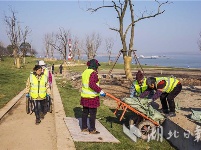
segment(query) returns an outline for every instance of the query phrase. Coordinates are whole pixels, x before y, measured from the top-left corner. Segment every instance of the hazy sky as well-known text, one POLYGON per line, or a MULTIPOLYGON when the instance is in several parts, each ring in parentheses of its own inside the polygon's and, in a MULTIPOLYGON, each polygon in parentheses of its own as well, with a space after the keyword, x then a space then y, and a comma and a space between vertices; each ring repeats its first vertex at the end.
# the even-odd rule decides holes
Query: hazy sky
MULTIPOLYGON (((109 27, 118 27, 118 22, 114 8, 107 8, 100 10, 96 13, 92 14, 85 11, 87 7, 94 7, 99 6, 104 2, 100 1, 81 1, 76 0, 72 1, 0 1, 0 40, 6 45, 10 44, 6 32, 6 27, 4 21, 4 15, 11 16, 10 10, 9 12, 10 7, 17 12, 16 16, 20 21, 22 26, 28 26, 32 31, 28 38, 28 42, 31 42, 32 46, 40 53, 43 53, 44 49, 44 35, 48 33, 58 32, 60 27, 71 31, 71 34, 76 36, 81 39, 84 39, 88 35, 94 32, 99 33, 103 39, 107 38, 112 37, 115 41, 113 53, 117 53, 122 48, 118 33, 109 29, 109 27)), ((199 33, 201 32, 201 1, 171 1, 174 3, 163 6, 165 13, 154 18, 142 20, 135 25, 135 30, 134 49, 138 49, 137 54, 154 54, 152 55, 171 53, 169 52, 178 53, 184 52, 187 53, 196 53, 201 55, 201 53, 198 48, 197 41, 199 37, 199 33)), ((155 11, 156 7, 155 3, 150 0, 141 2, 137 1, 134 4, 135 13, 139 16, 144 10, 155 11)), ((106 52, 104 48, 106 42, 103 40, 101 49, 98 50, 100 51, 106 52)), ((125 21, 128 25, 130 17, 126 15, 125 21)), ((111 1, 105 1, 105 4, 109 3, 111 1)))

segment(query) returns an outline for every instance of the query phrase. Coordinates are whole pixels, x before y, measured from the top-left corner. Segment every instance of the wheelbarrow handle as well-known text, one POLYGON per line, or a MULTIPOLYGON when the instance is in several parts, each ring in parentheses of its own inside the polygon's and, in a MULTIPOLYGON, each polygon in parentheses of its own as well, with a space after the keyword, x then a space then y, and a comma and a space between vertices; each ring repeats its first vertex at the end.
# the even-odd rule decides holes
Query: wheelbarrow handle
POLYGON ((157 127, 159 124, 159 123, 151 119, 142 113, 135 109, 129 105, 123 102, 119 99, 112 95, 113 94, 106 93, 106 97, 107 96, 113 99, 122 104, 122 102, 125 107, 126 105, 126 110, 128 108, 129 109, 135 113, 143 117, 143 118, 148 120, 155 124, 157 127))

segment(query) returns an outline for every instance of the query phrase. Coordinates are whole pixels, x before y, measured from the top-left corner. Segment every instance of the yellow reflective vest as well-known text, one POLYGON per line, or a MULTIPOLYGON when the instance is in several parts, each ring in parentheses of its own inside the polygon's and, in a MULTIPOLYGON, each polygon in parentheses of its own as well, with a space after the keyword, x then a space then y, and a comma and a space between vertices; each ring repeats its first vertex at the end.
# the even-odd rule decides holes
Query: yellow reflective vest
POLYGON ((46 68, 45 67, 43 74, 47 77, 47 82, 49 78, 49 70, 46 68))
POLYGON ((43 74, 39 80, 34 74, 30 74, 30 82, 31 86, 30 91, 30 96, 34 99, 45 99, 46 97, 46 95, 47 91, 46 93, 47 76, 43 74))
MULTIPOLYGON (((86 98, 94 98, 100 95, 100 94, 96 92, 92 89, 89 87, 89 81, 91 73, 95 71, 92 69, 86 69, 82 74, 82 86, 81 97, 86 98)), ((99 80, 96 84, 99 86, 99 80)))
POLYGON ((136 96, 138 96, 147 89, 148 86, 146 84, 146 78, 144 78, 143 81, 142 85, 139 85, 138 81, 136 80, 133 82, 134 88, 135 86, 136 96))
POLYGON ((166 81, 166 85, 162 90, 162 92, 170 93, 176 86, 178 83, 180 81, 173 77, 156 77, 156 87, 157 85, 160 81, 165 80, 166 81))

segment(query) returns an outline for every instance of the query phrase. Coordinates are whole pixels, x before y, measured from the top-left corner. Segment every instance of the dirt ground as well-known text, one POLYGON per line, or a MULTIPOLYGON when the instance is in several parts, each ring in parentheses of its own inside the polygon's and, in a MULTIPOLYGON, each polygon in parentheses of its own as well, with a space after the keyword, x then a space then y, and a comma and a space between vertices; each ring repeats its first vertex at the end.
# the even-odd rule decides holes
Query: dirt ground
POLYGON ((35 125, 35 117, 34 113, 30 115, 31 114, 26 114, 26 112, 25 107, 26 109, 25 100, 25 96, 23 96, 11 110, 0 122, 0 149, 3 150, 36 150, 34 149, 41 150, 53 150, 57 149, 56 146, 56 137, 55 128, 54 117, 53 113, 47 113, 45 116, 44 120, 42 120, 40 125, 35 125))

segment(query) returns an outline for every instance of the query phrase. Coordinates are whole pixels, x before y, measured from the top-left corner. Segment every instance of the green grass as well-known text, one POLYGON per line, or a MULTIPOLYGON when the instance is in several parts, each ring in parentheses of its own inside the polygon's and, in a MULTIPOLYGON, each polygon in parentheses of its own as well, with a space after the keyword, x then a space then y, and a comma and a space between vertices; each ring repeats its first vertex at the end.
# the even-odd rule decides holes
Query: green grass
MULTIPOLYGON (((122 149, 129 150, 133 149, 140 150, 156 150, 154 149, 163 150, 172 150, 175 148, 172 148, 168 142, 163 139, 163 142, 155 141, 147 142, 143 140, 139 139, 138 140, 137 142, 134 142, 127 137, 123 132, 122 124, 128 124, 128 119, 131 114, 126 112, 125 117, 122 121, 119 121, 119 117, 114 115, 112 110, 108 107, 104 105, 103 104, 101 100, 101 105, 98 109, 97 118, 107 129, 112 134, 122 143, 117 144, 111 143, 99 143, 79 142, 75 142, 76 148, 78 150, 95 150, 93 149, 100 150, 124 150, 122 149), (112 123, 112 128, 111 126, 112 123)), ((71 117, 80 118, 82 113, 82 107, 80 104, 80 92, 72 87, 69 82, 63 79, 57 79, 57 84, 62 100, 64 107, 65 112, 67 117, 71 117)))
MULTIPOLYGON (((17 69, 14 65, 14 59, 11 57, 3 57, 3 61, 0 61, 0 108, 2 108, 4 106, 13 98, 26 87, 26 82, 29 75, 37 61, 37 59, 32 57, 26 57, 26 61, 25 65, 22 65, 20 69, 17 69)), ((60 62, 58 62, 54 63, 58 65, 62 62, 58 61, 60 62)), ((55 69, 59 70, 58 67, 55 67, 55 69)), ((50 62, 50 64, 53 63, 55 62, 50 62)), ((49 63, 48 61, 47 63, 49 63)))
POLYGON ((32 58, 27 58, 27 64, 25 65, 20 69, 15 68, 13 58, 9 57, 6 57, 2 59, 5 61, 1 61, 0 64, 0 103, 0 108, 1 108, 10 100, 17 95, 21 91, 25 88, 26 82, 27 79, 29 74, 33 67, 35 62, 34 61, 32 58))

